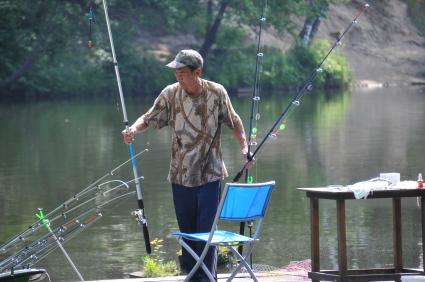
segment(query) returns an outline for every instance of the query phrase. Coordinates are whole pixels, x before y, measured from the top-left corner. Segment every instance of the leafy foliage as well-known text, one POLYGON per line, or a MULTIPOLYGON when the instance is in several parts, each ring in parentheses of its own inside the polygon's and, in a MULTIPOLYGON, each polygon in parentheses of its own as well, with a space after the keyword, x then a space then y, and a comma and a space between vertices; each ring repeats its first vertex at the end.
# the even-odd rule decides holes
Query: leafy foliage
MULTIPOLYGON (((44 96, 53 97, 71 95, 104 94, 115 94, 116 83, 101 0, 83 1, 26 0, 0 1, 0 50, 2 57, 0 64, 0 96, 44 96), (91 36, 95 47, 89 50, 87 43, 89 36, 89 21, 87 15, 89 4, 92 4, 95 15, 91 36)), ((222 1, 204 0, 162 0, 128 1, 108 0, 108 8, 124 90, 127 95, 155 95, 167 84, 174 80, 172 73, 164 67, 164 61, 160 61, 145 35, 149 34, 158 41, 163 36, 186 34, 192 34, 197 43, 181 44, 185 47, 197 48, 201 45, 222 1)), ((260 1, 243 0, 229 2, 215 41, 207 58, 205 73, 206 77, 217 81, 229 88, 246 87, 252 84, 255 61, 255 46, 248 36, 249 29, 256 33, 260 11, 260 1)), ((265 87, 279 87, 300 82, 304 73, 302 60, 309 60, 310 53, 300 54, 294 51, 285 54, 279 49, 269 49, 264 61, 262 81, 265 87)), ((293 15, 299 16, 314 12, 302 0, 268 0, 264 11, 267 16, 267 25, 282 34, 287 31, 295 36, 293 15)), ((342 63, 338 61, 335 66, 327 72, 325 79, 330 81, 321 85, 342 85, 341 79, 347 78, 338 68, 342 63)), ((170 58, 176 50, 170 49, 170 58)))
MULTIPOLYGON (((311 46, 296 45, 287 52, 283 53, 275 49, 270 49, 265 51, 266 55, 264 59, 262 77, 264 88, 294 88, 306 80, 309 76, 317 67, 331 48, 331 44, 325 40, 314 41, 311 46)), ((328 57, 322 67, 322 71, 316 77, 314 81, 315 87, 323 88, 324 87, 345 87, 351 80, 351 75, 347 61, 338 51, 334 50, 332 54, 328 57)))
POLYGON ((162 244, 163 240, 156 238, 150 242, 152 247, 153 247, 153 251, 151 255, 147 255, 142 257, 142 266, 145 277, 155 277, 172 276, 177 275, 181 272, 175 261, 164 261, 161 256, 165 253, 160 249, 164 246, 162 244))

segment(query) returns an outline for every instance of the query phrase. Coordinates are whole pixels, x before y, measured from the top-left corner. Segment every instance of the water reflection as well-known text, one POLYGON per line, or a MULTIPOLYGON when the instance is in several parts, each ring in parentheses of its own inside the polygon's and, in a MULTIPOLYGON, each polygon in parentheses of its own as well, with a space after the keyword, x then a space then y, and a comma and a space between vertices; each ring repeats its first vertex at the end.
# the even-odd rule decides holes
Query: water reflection
MULTIPOLYGON (((262 239, 254 254, 254 262, 281 267, 293 260, 303 260, 310 256, 309 202, 296 187, 313 187, 331 184, 347 184, 375 177, 381 172, 400 172, 402 179, 414 179, 424 169, 422 153, 425 148, 423 140, 425 135, 424 114, 425 98, 418 88, 382 88, 367 92, 360 90, 332 93, 307 93, 285 121, 286 128, 277 139, 270 139, 257 156, 257 164, 252 172, 257 181, 275 179, 278 184, 273 196, 262 234, 262 239)), ((34 213, 38 207, 52 209, 126 159, 128 154, 120 136, 122 116, 114 100, 86 99, 61 102, 45 102, 11 105, 0 105, 0 113, 2 138, 0 142, 0 187, 2 194, 0 201, 0 242, 23 230, 35 220, 34 213)), ((135 199, 123 202, 113 209, 106 211, 100 221, 65 245, 85 279, 119 278, 140 268, 140 257, 145 254, 142 232, 129 213, 138 206, 135 199)), ((170 153, 169 146, 170 132, 150 130, 137 139, 135 146, 137 150, 150 148, 139 163, 141 174, 145 176, 142 186, 151 237, 165 238, 164 250, 168 258, 175 259, 178 246, 168 235, 177 226, 173 209, 170 186, 166 181, 170 153)), ((347 202, 347 234, 349 267, 389 267, 392 263, 391 205, 386 200, 347 202)), ((415 199, 403 201, 403 230, 404 264, 409 267, 423 266, 419 222, 420 216, 415 199)), ((323 268, 335 268, 337 256, 335 202, 323 201, 320 211, 322 264, 323 268)), ((274 93, 262 97, 260 104, 261 118, 258 122, 258 138, 261 139, 292 97, 286 93, 274 93)), ((78 279, 60 252, 56 251, 40 262, 56 281, 74 281, 78 279)), ((242 161, 230 130, 224 130, 223 141, 224 156, 231 178, 241 167, 242 161)), ((233 104, 248 125, 250 106, 250 97, 232 97, 233 104)), ((130 121, 152 104, 152 99, 141 101, 127 101, 130 121)), ((125 170, 115 177, 131 179, 131 170, 125 170)))

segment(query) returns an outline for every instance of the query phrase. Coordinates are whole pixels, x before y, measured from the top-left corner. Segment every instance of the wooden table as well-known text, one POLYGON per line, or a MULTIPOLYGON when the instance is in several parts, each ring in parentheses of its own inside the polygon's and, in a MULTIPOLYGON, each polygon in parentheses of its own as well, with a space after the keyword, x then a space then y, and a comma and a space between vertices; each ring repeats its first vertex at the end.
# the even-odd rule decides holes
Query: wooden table
POLYGON ((349 191, 344 188, 324 188, 299 188, 297 189, 306 192, 306 196, 310 198, 311 247, 311 252, 312 270, 308 273, 309 277, 313 282, 317 282, 321 280, 328 281, 400 281, 400 277, 406 275, 425 275, 424 269, 409 269, 403 267, 402 242, 401 198, 408 197, 420 197, 421 202, 422 242, 422 253, 425 254, 425 189, 399 189, 373 190, 373 193, 368 196, 367 200, 379 198, 392 198, 393 227, 393 247, 394 263, 393 268, 377 269, 347 269, 346 229, 345 212, 345 200, 350 200, 355 199, 353 192, 349 191), (337 218, 338 262, 338 270, 320 270, 319 222, 319 199, 325 199, 336 200, 337 218))

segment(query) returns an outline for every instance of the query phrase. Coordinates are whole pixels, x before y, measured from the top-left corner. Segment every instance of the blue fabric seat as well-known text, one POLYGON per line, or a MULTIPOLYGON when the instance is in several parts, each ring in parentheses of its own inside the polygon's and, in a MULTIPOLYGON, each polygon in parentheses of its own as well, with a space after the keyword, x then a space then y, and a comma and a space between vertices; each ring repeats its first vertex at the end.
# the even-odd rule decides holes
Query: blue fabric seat
POLYGON ((263 219, 270 199, 271 193, 275 185, 275 181, 248 184, 240 183, 227 183, 223 190, 221 198, 211 231, 203 233, 191 233, 175 232, 170 235, 175 236, 179 243, 184 248, 193 256, 196 261, 195 265, 185 279, 187 282, 200 267, 204 270, 211 282, 216 280, 203 262, 204 259, 210 246, 227 246, 237 259, 238 264, 230 276, 227 281, 231 281, 243 266, 250 274, 252 279, 257 282, 258 281, 255 275, 246 260, 251 255, 255 242, 259 240, 259 235, 263 219), (252 237, 245 236, 229 231, 219 229, 219 221, 230 221, 236 223, 250 221, 256 221, 255 230, 252 237), (202 241, 206 243, 204 248, 200 256, 195 253, 184 240, 202 241), (243 255, 239 254, 237 247, 242 245, 247 246, 243 255))

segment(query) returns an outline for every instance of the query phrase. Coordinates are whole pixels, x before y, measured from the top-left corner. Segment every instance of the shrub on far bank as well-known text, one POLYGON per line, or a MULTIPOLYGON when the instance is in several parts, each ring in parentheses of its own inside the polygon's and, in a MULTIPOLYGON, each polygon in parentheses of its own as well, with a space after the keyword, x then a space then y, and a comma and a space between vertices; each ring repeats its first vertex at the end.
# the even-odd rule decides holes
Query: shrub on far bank
MULTIPOLYGON (((259 82, 262 88, 269 89, 295 88, 303 83, 317 67, 331 47, 331 43, 326 40, 319 40, 314 42, 309 46, 296 45, 285 53, 280 50, 273 48, 264 48, 262 60, 260 63, 260 77, 259 82)), ((255 69, 255 54, 253 45, 250 48, 240 47, 231 47, 221 50, 215 50, 211 55, 208 62, 207 73, 209 77, 223 84, 226 88, 231 89, 252 87, 255 69)), ((334 50, 321 67, 322 71, 315 77, 314 84, 316 88, 344 88, 351 82, 351 74, 346 58, 337 51, 339 50, 334 50)), ((231 37, 237 41, 242 40, 236 36, 231 37)), ((237 46, 236 43, 232 46, 237 46)))

